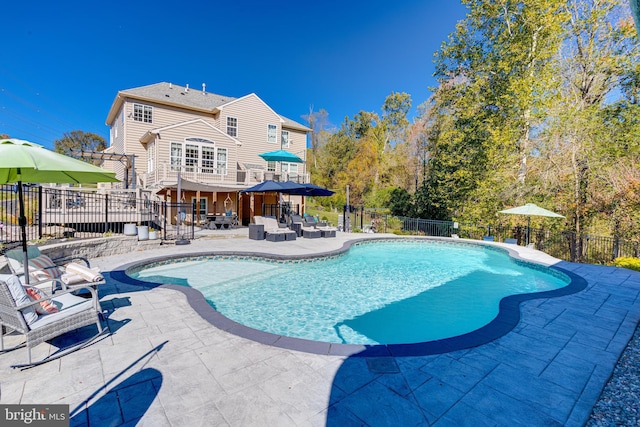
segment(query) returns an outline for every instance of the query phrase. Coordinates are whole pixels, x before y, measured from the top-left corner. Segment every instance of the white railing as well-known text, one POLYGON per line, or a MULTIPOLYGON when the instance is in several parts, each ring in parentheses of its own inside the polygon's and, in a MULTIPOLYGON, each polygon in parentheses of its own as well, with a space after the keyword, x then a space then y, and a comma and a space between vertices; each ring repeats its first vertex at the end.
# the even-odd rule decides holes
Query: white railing
MULTIPOLYGON (((182 167, 181 173, 181 178, 190 181, 213 185, 250 186, 257 184, 266 180, 287 181, 289 180, 300 183, 306 183, 310 182, 310 174, 270 172, 260 169, 253 169, 241 170, 226 168, 226 170, 213 168, 182 167)), ((147 186, 152 187, 160 183, 177 182, 178 170, 173 170, 171 164, 167 163, 162 163, 159 168, 152 172, 144 175, 143 179, 147 186)))

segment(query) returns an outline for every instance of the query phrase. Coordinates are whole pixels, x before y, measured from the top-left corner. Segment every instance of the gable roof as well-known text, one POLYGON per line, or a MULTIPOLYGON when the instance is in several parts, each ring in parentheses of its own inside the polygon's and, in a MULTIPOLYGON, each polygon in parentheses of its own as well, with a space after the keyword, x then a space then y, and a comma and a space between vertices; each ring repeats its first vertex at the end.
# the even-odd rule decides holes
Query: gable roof
MULTIPOLYGON (((225 105, 248 96, 258 96, 254 94, 245 95, 245 97, 239 98, 215 94, 197 89, 180 86, 165 82, 119 91, 111 107, 106 120, 106 125, 110 126, 115 119, 117 113, 124 102, 125 98, 136 99, 141 101, 154 102, 160 104, 199 111, 213 113, 225 105)), ((304 125, 273 112, 281 118, 282 126, 303 131, 312 131, 304 125)))
POLYGON ((211 112, 216 108, 229 102, 236 98, 211 93, 196 89, 184 87, 165 82, 160 83, 119 91, 114 101, 107 117, 106 124, 109 125, 115 119, 115 115, 119 110, 125 98, 137 99, 143 101, 149 101, 170 106, 185 108, 207 112, 211 112))
POLYGON ((149 130, 140 138, 140 143, 146 143, 150 142, 158 135, 162 132, 168 130, 197 123, 200 123, 208 127, 213 131, 220 134, 221 136, 229 139, 234 141, 236 145, 241 146, 242 144, 240 141, 217 128, 201 118, 191 120, 187 121, 173 124, 149 130))
POLYGON ((282 124, 283 128, 288 128, 302 131, 306 132, 310 132, 313 130, 312 129, 299 123, 284 116, 280 115, 279 115, 282 120, 283 118, 283 122, 282 124))

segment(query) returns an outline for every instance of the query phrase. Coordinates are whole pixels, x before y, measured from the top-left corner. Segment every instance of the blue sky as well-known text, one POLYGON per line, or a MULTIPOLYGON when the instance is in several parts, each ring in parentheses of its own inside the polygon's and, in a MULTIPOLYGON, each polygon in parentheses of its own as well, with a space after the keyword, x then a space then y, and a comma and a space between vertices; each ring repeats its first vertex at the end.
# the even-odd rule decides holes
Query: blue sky
POLYGON ((412 96, 414 107, 428 99, 428 87, 435 85, 433 54, 465 15, 466 9, 458 0, 278 1, 258 1, 238 0, 231 2, 194 1, 178 2, 159 1, 153 2, 124 1, 104 2, 10 0, 3 7, 0 72, 0 132, 52 147, 53 141, 74 130, 97 133, 108 141, 108 129, 104 123, 117 91, 165 81, 199 90, 204 82, 208 92, 237 97, 255 93, 277 112, 301 123, 310 108, 328 110, 330 123, 338 128, 346 116, 352 117, 361 110, 379 112, 386 96, 393 92, 407 92, 412 96))

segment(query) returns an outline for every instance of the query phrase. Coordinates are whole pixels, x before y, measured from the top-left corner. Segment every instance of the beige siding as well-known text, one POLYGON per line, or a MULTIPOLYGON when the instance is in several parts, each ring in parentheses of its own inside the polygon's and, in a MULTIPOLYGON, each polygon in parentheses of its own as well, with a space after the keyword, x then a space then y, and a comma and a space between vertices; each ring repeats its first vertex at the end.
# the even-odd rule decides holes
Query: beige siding
MULTIPOLYGON (((242 144, 238 159, 240 163, 261 164, 266 169, 267 162, 257 155, 259 154, 280 149, 280 141, 282 126, 280 117, 274 112, 255 95, 249 96, 239 99, 225 106, 220 115, 221 117, 220 123, 224 125, 223 129, 226 133, 226 117, 234 117, 238 118, 238 134, 237 138, 242 144), (278 129, 276 143, 268 143, 268 124, 276 125, 278 129)), ((305 141, 299 134, 290 130, 290 138, 294 141, 287 150, 303 158, 305 147, 305 141)))
MULTIPOLYGON (((167 180, 175 182, 177 173, 170 172, 170 148, 172 142, 184 143, 186 138, 202 138, 213 142, 213 146, 226 149, 227 153, 227 170, 225 175, 209 174, 198 171, 194 173, 188 172, 183 172, 184 178, 200 182, 236 184, 236 161, 238 153, 238 148, 235 140, 223 133, 202 122, 197 122, 188 125, 178 126, 162 132, 160 138, 155 140, 156 150, 156 167, 157 171, 156 175, 158 180, 167 180)), ((211 146, 206 143, 197 144, 196 145, 211 146)))
MULTIPOLYGON (((267 163, 257 154, 280 149, 282 126, 280 117, 255 95, 251 94, 223 105, 219 113, 213 114, 193 110, 189 108, 171 107, 151 102, 144 102, 126 98, 113 123, 119 125, 118 136, 114 134, 112 127, 110 151, 114 153, 135 155, 136 175, 145 177, 146 185, 152 186, 162 181, 176 181, 177 173, 170 172, 170 146, 172 141, 183 143, 186 138, 200 138, 213 141, 215 146, 227 148, 227 171, 225 176, 204 173, 200 170, 195 174, 183 173, 183 178, 205 183, 234 185, 238 184, 237 166, 244 170, 244 164, 261 165, 265 171, 267 163), (160 130, 160 136, 154 138, 154 144, 149 144, 155 151, 155 170, 148 174, 147 145, 139 141, 147 132, 160 130), (147 105, 153 107, 153 124, 133 121, 133 104, 147 105), (235 140, 226 134, 226 117, 235 117, 238 122, 238 134, 235 140), (277 126, 276 143, 268 143, 268 124, 277 126)), ((306 132, 287 128, 291 143, 287 150, 304 159, 306 144, 306 132)), ((121 180, 124 176, 124 166, 118 162, 114 162, 113 168, 121 180)), ((246 180, 245 185, 254 185, 256 179, 261 178, 260 174, 248 173, 246 180)), ((300 164, 297 172, 302 175, 306 172, 304 165, 300 164)))
POLYGON ((206 120, 213 123, 210 115, 165 106, 152 103, 145 103, 137 101, 126 100, 124 104, 127 131, 126 138, 126 153, 136 155, 136 167, 137 173, 147 173, 147 162, 146 149, 142 143, 140 143, 140 138, 147 132, 151 130, 199 118, 206 120), (152 117, 153 123, 138 122, 133 120, 133 104, 139 104, 148 105, 153 107, 152 117))
MULTIPOLYGON (((110 146, 108 152, 112 153, 121 154, 125 153, 125 143, 126 129, 124 121, 124 113, 122 108, 116 116, 110 129, 110 146)), ((109 160, 103 163, 103 167, 108 170, 115 172, 117 178, 123 181, 125 173, 125 167, 122 162, 109 160)), ((114 183, 112 187, 123 187, 124 183, 114 183)))

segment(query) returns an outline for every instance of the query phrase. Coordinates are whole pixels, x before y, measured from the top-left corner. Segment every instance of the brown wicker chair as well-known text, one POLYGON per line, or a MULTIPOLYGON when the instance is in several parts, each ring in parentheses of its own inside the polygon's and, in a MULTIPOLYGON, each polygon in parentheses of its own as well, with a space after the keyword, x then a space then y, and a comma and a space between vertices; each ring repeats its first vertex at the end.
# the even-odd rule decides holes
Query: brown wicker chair
POLYGON ((96 291, 90 286, 78 287, 65 291, 59 292, 52 296, 46 296, 41 300, 24 303, 18 306, 9 286, 5 280, 16 280, 20 283, 17 277, 13 275, 14 279, 8 278, 0 281, 0 352, 10 351, 23 345, 4 350, 4 339, 5 329, 9 328, 24 335, 26 339, 26 346, 28 355, 27 364, 13 366, 14 368, 33 366, 53 360, 86 346, 102 334, 103 329, 100 319, 100 307, 96 291), (95 336, 60 351, 37 362, 32 362, 31 349, 41 343, 66 333, 91 324, 96 324, 98 332, 95 336), (60 309, 57 313, 38 315, 36 319, 28 323, 24 314, 44 300, 50 302, 60 309), (90 299, 76 296, 71 293, 80 289, 88 291, 91 295, 90 299))

